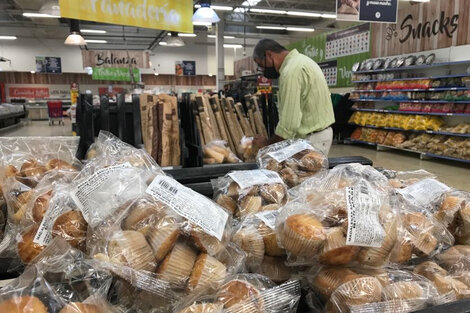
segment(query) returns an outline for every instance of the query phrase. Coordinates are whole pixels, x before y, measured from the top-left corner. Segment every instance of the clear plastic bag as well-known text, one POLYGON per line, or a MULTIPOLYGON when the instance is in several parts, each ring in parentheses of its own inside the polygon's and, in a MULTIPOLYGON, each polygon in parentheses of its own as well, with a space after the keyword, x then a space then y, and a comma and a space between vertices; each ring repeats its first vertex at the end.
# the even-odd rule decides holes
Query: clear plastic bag
POLYGON ((288 198, 287 188, 278 174, 275 172, 267 170, 252 170, 250 171, 234 171, 221 178, 213 181, 214 195, 214 200, 237 218, 241 218, 264 211, 270 211, 278 209, 287 202, 288 198))
POLYGON ((433 174, 424 170, 420 169, 421 170, 407 171, 399 171, 385 170, 381 171, 389 178, 389 181, 393 188, 403 188, 407 187, 424 179, 429 178, 435 178, 437 177, 433 174))
POLYGON ((88 309, 94 312, 114 312, 106 299, 112 278, 110 272, 101 268, 97 262, 84 256, 81 252, 70 247, 65 241, 59 239, 52 242, 50 246, 46 248, 38 258, 38 262, 27 268, 23 274, 9 283, 0 290, 0 312, 48 312, 53 313, 63 312, 85 313, 88 309))
POLYGON ((211 164, 232 163, 237 163, 242 162, 227 146, 226 141, 213 141, 203 147, 204 157, 204 164, 211 164))
POLYGON ((453 236, 454 236, 456 244, 466 245, 470 243, 470 192, 460 191, 450 191, 443 194, 438 201, 434 213, 434 217, 446 226, 453 236))
POLYGON ((258 151, 257 159, 258 167, 278 172, 286 184, 291 188, 301 183, 310 177, 323 170, 328 169, 328 159, 322 153, 315 150, 308 141, 301 139, 289 139, 263 148, 258 151))

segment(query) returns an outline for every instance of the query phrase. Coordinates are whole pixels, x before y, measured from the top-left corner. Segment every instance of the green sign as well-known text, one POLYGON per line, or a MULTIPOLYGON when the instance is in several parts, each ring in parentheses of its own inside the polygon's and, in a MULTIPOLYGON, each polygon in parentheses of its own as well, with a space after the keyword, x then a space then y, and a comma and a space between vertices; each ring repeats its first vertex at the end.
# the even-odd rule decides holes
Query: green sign
POLYGON ((353 64, 370 58, 370 24, 361 24, 350 28, 334 32, 323 34, 305 39, 299 42, 293 43, 286 47, 291 50, 295 49, 309 57, 319 64, 330 87, 348 87, 353 85, 351 82, 353 64))
MULTIPOLYGON (((92 79, 97 80, 123 81, 131 81, 131 77, 129 68, 109 68, 93 67, 92 79)), ((132 69, 133 73, 134 81, 136 82, 140 81, 140 69, 132 69)))

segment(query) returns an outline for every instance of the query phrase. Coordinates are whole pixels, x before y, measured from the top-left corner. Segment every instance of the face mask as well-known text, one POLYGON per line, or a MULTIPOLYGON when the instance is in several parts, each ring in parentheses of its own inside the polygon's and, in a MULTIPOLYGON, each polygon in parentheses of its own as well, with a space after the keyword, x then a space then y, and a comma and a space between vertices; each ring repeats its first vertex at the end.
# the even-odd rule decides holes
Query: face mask
MULTIPOLYGON (((268 78, 269 79, 275 79, 279 78, 280 75, 276 70, 274 66, 274 60, 271 67, 265 67, 264 70, 264 77, 268 78)), ((265 56, 265 61, 266 59, 266 54, 265 56)))

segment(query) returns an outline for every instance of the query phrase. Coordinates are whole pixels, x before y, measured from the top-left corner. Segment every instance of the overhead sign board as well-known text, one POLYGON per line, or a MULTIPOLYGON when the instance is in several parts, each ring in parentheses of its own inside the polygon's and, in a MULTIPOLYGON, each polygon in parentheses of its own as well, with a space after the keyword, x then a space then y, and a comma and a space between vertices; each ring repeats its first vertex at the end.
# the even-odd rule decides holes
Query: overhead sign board
POLYGON ((193 32, 192 18, 193 12, 193 0, 174 0, 170 1, 164 0, 79 0, 59 0, 61 17, 99 22, 148 28, 191 33, 193 32))
MULTIPOLYGON (((122 81, 131 81, 131 77, 129 68, 93 68, 92 79, 97 80, 122 81)), ((134 82, 140 81, 140 69, 133 69, 134 82)))
POLYGON ((355 21, 376 22, 395 23, 397 19, 398 9, 398 0, 336 0, 337 16, 337 20, 355 21))
POLYGON ((83 67, 128 67, 130 66, 136 68, 150 68, 149 57, 149 53, 142 51, 109 50, 82 50, 83 67))

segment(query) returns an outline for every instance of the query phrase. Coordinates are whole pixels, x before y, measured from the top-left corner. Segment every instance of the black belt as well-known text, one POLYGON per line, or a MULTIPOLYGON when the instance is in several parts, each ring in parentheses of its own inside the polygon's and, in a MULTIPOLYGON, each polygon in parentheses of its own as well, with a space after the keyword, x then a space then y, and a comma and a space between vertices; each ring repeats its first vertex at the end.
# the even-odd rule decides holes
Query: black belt
POLYGON ((307 137, 313 134, 321 132, 331 127, 331 125, 324 128, 324 129, 316 131, 312 131, 311 133, 307 134, 307 137))

